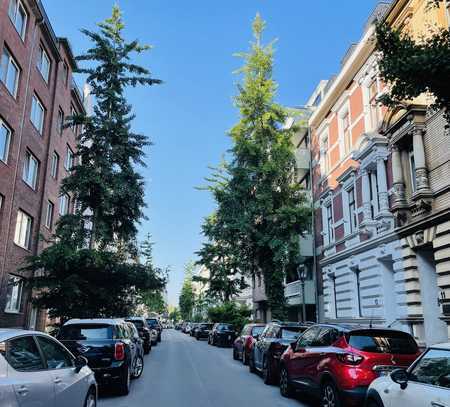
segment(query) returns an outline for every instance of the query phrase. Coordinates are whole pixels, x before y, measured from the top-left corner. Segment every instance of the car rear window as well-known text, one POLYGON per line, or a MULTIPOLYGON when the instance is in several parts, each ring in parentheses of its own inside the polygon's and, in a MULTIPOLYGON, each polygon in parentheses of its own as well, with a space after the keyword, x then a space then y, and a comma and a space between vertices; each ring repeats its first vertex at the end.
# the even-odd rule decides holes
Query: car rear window
POLYGON ((133 323, 136 328, 140 329, 144 327, 144 325, 143 321, 139 320, 127 320, 125 321, 133 323))
POLYGON ((222 325, 218 325, 217 330, 222 331, 229 330, 233 330, 233 329, 232 325, 228 324, 220 324, 222 325))
POLYGON ((112 327, 111 325, 95 324, 70 324, 72 325, 63 326, 58 336, 58 339, 63 340, 91 340, 112 339, 113 336, 112 327))
POLYGON ((254 327, 253 328, 251 334, 252 336, 261 335, 265 327, 263 326, 256 326, 254 327))
POLYGON ((306 328, 302 327, 283 327, 281 331, 281 338, 284 339, 293 340, 298 338, 300 334, 306 330, 306 328))
POLYGON ((359 331, 355 332, 351 332, 348 336, 348 341, 349 345, 356 349, 366 352, 377 353, 410 354, 415 354, 418 352, 418 348, 417 344, 412 336, 404 332, 380 331, 359 331))
MULTIPOLYGON (((147 324, 151 327, 157 327, 158 325, 158 321, 155 319, 147 319, 147 324)), ((189 325, 188 323, 187 325, 189 325)))

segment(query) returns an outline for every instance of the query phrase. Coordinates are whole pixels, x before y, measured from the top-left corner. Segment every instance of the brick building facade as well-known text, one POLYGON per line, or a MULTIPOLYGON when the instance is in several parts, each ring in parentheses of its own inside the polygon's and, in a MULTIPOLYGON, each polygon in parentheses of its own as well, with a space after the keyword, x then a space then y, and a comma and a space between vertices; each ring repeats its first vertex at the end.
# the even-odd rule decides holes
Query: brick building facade
POLYGON ((70 197, 59 197, 59 186, 73 162, 76 149, 75 133, 77 129, 63 128, 64 118, 83 109, 82 97, 72 80, 72 71, 75 67, 75 62, 67 39, 56 37, 39 0, 5 0, 0 3, 0 51, 2 55, 0 73, 0 326, 42 328, 46 312, 34 309, 30 304, 31 293, 25 283, 29 275, 19 270, 26 257, 40 252, 45 245, 40 235, 49 238, 59 215, 71 210, 73 206, 70 197))

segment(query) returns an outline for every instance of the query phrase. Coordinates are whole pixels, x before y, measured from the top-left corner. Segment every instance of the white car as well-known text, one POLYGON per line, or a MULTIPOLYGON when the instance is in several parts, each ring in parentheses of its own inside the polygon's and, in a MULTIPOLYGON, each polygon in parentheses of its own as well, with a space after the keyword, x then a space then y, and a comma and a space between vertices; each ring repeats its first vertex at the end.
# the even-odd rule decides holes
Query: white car
POLYGON ((40 332, 15 329, 0 329, 0 406, 5 407, 21 407, 25 406, 42 407, 56 406, 73 407, 95 407, 97 403, 97 386, 93 372, 87 365, 87 360, 82 357, 75 358, 60 342, 48 335, 40 332))
POLYGON ((450 343, 431 346, 406 370, 402 369, 398 369, 394 371, 388 376, 381 377, 373 381, 368 390, 365 407, 396 407, 400 406, 407 407, 450 407, 450 343))

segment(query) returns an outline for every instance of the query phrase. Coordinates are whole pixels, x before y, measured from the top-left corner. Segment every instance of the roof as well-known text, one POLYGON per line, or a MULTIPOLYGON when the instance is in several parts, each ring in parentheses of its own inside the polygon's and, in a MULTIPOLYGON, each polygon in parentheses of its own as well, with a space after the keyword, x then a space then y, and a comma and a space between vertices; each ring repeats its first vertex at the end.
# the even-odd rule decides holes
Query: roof
POLYGON ((429 348, 436 349, 440 349, 449 350, 450 352, 450 343, 439 343, 441 344, 436 344, 429 347, 429 348))
POLYGON ((68 321, 64 324, 64 326, 76 324, 105 324, 114 325, 125 322, 124 321, 124 319, 120 318, 98 318, 94 319, 72 319, 68 321))
POLYGON ((47 335, 47 334, 40 331, 25 330, 17 328, 1 328, 0 331, 0 341, 3 341, 11 338, 17 336, 29 334, 38 334, 47 335))

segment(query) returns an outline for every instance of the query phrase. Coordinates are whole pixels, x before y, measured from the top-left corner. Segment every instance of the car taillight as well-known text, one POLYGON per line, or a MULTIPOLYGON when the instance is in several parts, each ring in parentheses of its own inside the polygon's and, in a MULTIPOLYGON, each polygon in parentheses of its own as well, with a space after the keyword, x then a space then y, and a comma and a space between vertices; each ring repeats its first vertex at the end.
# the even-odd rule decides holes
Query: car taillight
POLYGON ((114 358, 119 361, 123 360, 125 357, 125 345, 122 343, 116 343, 115 346, 114 358))
POLYGON ((341 353, 343 354, 338 354, 336 355, 339 361, 340 361, 345 364, 352 365, 356 365, 360 364, 363 360, 364 359, 362 356, 352 353, 341 353))

